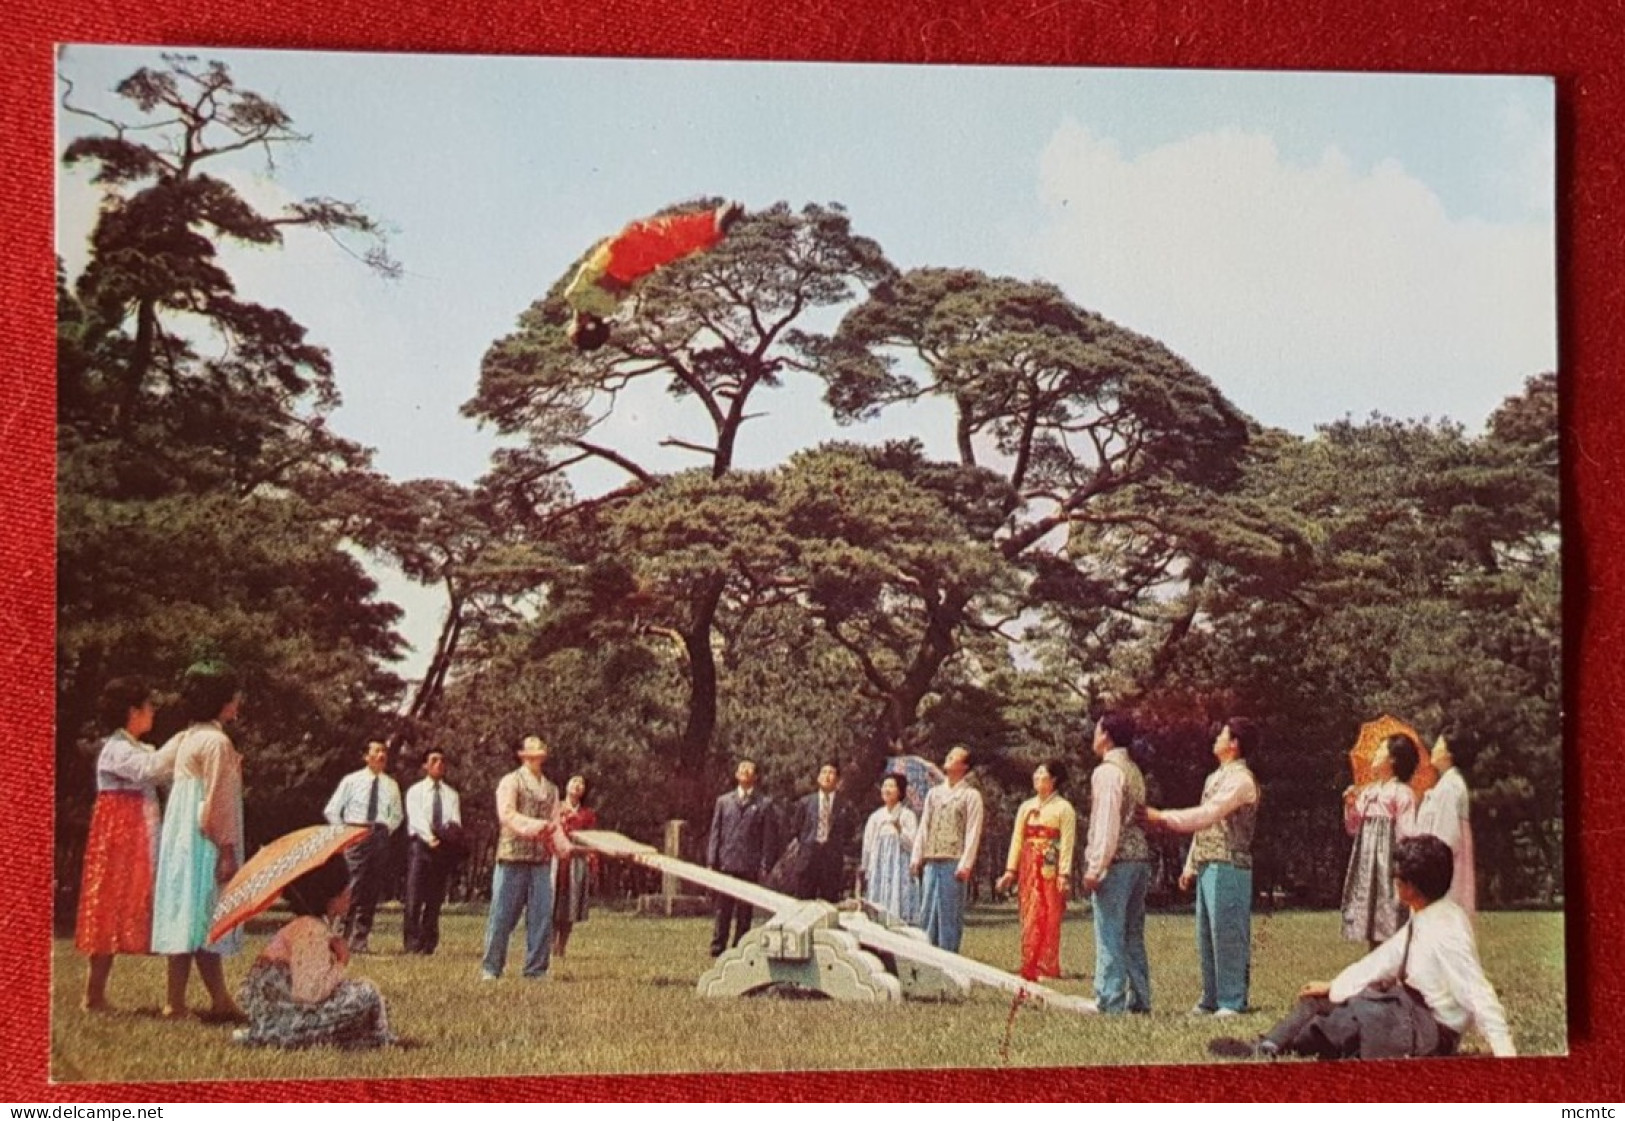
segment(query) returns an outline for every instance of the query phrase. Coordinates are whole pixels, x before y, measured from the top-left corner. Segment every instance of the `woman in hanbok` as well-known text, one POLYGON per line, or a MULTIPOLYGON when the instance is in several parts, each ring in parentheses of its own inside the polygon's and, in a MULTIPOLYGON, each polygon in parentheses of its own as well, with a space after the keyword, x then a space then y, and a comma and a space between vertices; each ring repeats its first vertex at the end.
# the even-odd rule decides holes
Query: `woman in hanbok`
POLYGON ((1034 797, 1024 802, 1018 810, 1004 874, 996 885, 1001 892, 1019 881, 1019 909, 1021 924, 1021 976, 1030 981, 1059 976, 1060 937, 1075 846, 1076 814, 1070 803, 1056 792, 1067 776, 1063 763, 1052 761, 1039 765, 1033 774, 1034 797))
POLYGON ((909 867, 918 821, 914 812, 906 805, 907 779, 902 774, 889 774, 882 781, 880 789, 883 804, 868 818, 863 835, 860 864, 864 899, 881 912, 907 924, 913 925, 918 917, 918 885, 909 867))
POLYGON ((1390 736, 1371 761, 1375 780, 1361 787, 1350 787, 1344 791, 1345 827, 1354 840, 1342 895, 1342 935, 1346 940, 1367 941, 1373 949, 1393 935, 1405 922, 1405 910, 1396 893, 1392 878, 1394 844, 1417 833, 1415 796, 1408 784, 1420 761, 1416 746, 1406 735, 1390 736))
POLYGON ((226 987, 221 957, 240 950, 242 934, 240 926, 212 944, 206 939, 220 887, 235 873, 243 858, 241 759, 222 727, 237 717, 242 699, 237 676, 223 666, 207 662, 188 669, 182 684, 182 704, 190 725, 165 746, 175 750, 174 782, 163 820, 154 904, 151 951, 169 956, 165 1017, 185 1016, 188 981, 193 961, 211 999, 211 1007, 200 1016, 210 1022, 242 1022, 244 1017, 226 987))
POLYGON ((108 682, 99 701, 103 725, 113 730, 98 756, 96 771, 97 794, 85 851, 75 942, 76 948, 89 957, 89 970, 81 1007, 88 1011, 111 1011, 105 992, 116 954, 145 954, 149 953, 160 823, 157 786, 169 782, 176 753, 171 746, 159 751, 141 740, 152 728, 155 712, 150 686, 140 679, 123 678, 108 682))
POLYGON ((1454 749, 1444 736, 1439 736, 1429 756, 1439 776, 1437 783, 1425 793, 1418 814, 1418 831, 1437 837, 1450 847, 1453 857, 1453 873, 1448 897, 1464 910, 1470 919, 1476 918, 1476 879, 1473 838, 1470 822, 1470 795, 1456 758, 1462 744, 1458 742, 1454 749))
MULTIPOLYGON (((594 862, 592 855, 584 851, 573 856, 555 860, 557 878, 554 894, 554 955, 564 958, 574 924, 587 920, 590 878, 594 862)), ((596 814, 585 802, 588 786, 584 775, 577 774, 569 778, 564 797, 560 804, 558 825, 567 836, 578 830, 591 830, 597 826, 596 814)))
POLYGON ((332 925, 349 910, 349 869, 340 855, 295 879, 281 894, 297 917, 281 928, 251 968, 240 990, 249 1025, 233 1034, 234 1041, 243 1045, 294 1048, 329 1045, 344 1048, 371 1048, 393 1043, 383 998, 373 982, 346 978, 349 946, 332 925))

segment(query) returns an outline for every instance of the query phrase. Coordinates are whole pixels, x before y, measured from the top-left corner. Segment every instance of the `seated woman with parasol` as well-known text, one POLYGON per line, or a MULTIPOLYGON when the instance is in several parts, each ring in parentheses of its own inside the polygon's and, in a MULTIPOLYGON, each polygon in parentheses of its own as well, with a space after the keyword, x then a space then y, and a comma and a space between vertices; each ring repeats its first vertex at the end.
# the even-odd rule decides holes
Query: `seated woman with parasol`
POLYGON ((297 917, 280 929, 255 963, 241 987, 241 1002, 248 1014, 249 1026, 234 1033, 234 1040, 241 1044, 293 1048, 327 1045, 349 1048, 372 1048, 397 1042, 389 1029, 383 998, 371 981, 347 979, 348 946, 329 924, 346 913, 350 899, 349 869, 341 856, 335 855, 290 882, 281 893, 297 917))

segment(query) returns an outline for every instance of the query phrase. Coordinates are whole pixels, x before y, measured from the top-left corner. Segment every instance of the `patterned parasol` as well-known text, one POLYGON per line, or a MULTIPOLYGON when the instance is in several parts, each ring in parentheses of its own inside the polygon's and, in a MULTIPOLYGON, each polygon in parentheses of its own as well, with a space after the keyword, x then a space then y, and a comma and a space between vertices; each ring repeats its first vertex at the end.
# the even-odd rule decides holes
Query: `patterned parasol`
POLYGON ((884 774, 902 774, 907 782, 905 804, 918 816, 922 813, 925 794, 932 787, 946 781, 946 776, 940 766, 923 757, 916 755, 899 755, 889 758, 884 774))
POLYGON ((238 870, 222 892, 215 908, 208 938, 212 943, 238 925, 271 906, 289 883, 366 837, 370 831, 366 825, 320 825, 302 829, 283 835, 264 846, 238 870))
POLYGON ((1424 793, 1436 783, 1438 776, 1431 762, 1429 750, 1413 727, 1390 715, 1385 714, 1375 720, 1363 724, 1356 744, 1349 753, 1354 785, 1363 786, 1374 781, 1373 762, 1378 750, 1391 735, 1403 735, 1412 741, 1417 750, 1419 762, 1409 784, 1419 802, 1424 793))

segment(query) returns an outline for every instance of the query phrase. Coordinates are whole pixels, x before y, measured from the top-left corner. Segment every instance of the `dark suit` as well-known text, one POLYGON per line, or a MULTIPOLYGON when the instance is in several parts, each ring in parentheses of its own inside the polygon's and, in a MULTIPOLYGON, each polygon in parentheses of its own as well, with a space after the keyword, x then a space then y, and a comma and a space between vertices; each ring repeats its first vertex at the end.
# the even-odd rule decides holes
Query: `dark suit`
POLYGON ((821 844, 817 839, 820 811, 819 807, 820 793, 815 791, 797 800, 794 821, 794 834, 804 855, 802 864, 803 870, 796 892, 801 898, 817 898, 832 903, 838 902, 844 890, 844 857, 850 848, 857 818, 849 798, 836 793, 832 795, 830 826, 827 839, 821 844))
MULTIPOLYGON (((748 798, 740 799, 737 789, 720 796, 715 803, 708 844, 707 867, 752 882, 760 882, 777 855, 778 835, 776 816, 770 798, 753 789, 748 798)), ((751 927, 754 914, 750 905, 721 893, 716 893, 716 912, 711 949, 713 957, 738 942, 751 927)))

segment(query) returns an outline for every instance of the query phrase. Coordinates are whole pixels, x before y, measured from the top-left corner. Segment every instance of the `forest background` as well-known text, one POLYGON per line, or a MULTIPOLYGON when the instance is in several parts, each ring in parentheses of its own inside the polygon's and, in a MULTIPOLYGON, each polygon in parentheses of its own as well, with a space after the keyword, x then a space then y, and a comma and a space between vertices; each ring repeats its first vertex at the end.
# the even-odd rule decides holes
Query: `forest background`
POLYGON ((1002 828, 1041 758, 1084 760, 1088 719, 1108 703, 1136 711, 1155 802, 1185 805, 1198 797, 1214 721, 1245 712, 1265 727, 1252 761, 1265 789, 1256 878, 1270 896, 1319 906, 1335 895, 1345 851, 1337 800, 1357 725, 1386 710, 1451 737, 1471 759, 1483 894, 1493 906, 1561 900, 1560 609, 1556 378, 1538 366, 1479 423, 1397 418, 1331 419, 1304 435, 1258 422, 1170 347, 1090 310, 1053 282, 1011 279, 950 260, 902 268, 838 201, 748 199, 750 212, 721 248, 662 272, 606 350, 583 357, 562 343, 562 266, 509 331, 491 340, 463 412, 503 438, 476 481, 396 478, 332 423, 345 373, 292 316, 240 293, 222 252, 230 243, 276 247, 299 231, 326 231, 380 277, 401 276, 382 217, 321 195, 268 205, 225 169, 281 159, 305 142, 283 102, 250 92, 208 58, 154 58, 100 103, 69 89, 62 157, 105 192, 82 268, 59 270, 57 881, 67 915, 92 793, 93 697, 109 675, 140 671, 167 682, 197 656, 222 656, 250 674, 250 706, 235 733, 247 759, 249 833, 259 840, 312 820, 369 735, 390 736, 404 781, 426 745, 450 748, 472 825, 489 842, 489 790, 528 731, 548 738, 558 770, 588 772, 607 823, 650 840, 669 816, 700 818, 742 751, 761 759, 774 794, 799 793, 830 754, 863 792, 895 745, 930 756, 967 742, 1002 828), (378 595, 376 557, 444 592, 446 608, 426 665, 404 676, 400 609, 378 595), (738 454, 745 432, 793 429, 810 400, 851 433, 755 463, 738 454), (605 423, 644 394, 667 395, 692 428, 639 434, 605 423))

